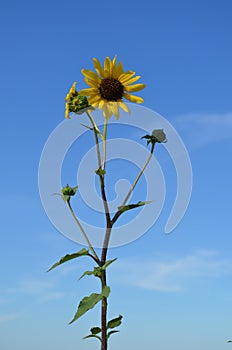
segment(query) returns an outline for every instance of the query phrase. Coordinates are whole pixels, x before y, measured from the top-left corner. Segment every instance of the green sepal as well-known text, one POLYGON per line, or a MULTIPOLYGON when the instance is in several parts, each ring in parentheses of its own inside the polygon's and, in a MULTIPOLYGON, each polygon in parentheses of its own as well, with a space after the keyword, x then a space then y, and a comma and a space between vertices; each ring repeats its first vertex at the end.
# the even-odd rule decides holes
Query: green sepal
POLYGON ((107 333, 107 339, 109 339, 109 338, 112 334, 117 333, 120 331, 118 330, 114 330, 107 333))
POLYGON ((110 287, 106 286, 103 289, 101 294, 93 293, 89 296, 85 297, 80 301, 77 312, 76 313, 73 318, 69 323, 70 324, 74 322, 80 318, 82 316, 89 310, 91 309, 100 301, 105 297, 106 298, 109 296, 110 292, 110 287))
POLYGON ((153 201, 148 201, 144 202, 140 201, 138 203, 134 204, 132 204, 121 206, 118 207, 119 213, 120 215, 124 212, 138 207, 143 206, 147 204, 149 204, 153 201))
POLYGON ((115 259, 106 261, 106 263, 102 266, 98 267, 94 267, 94 270, 90 271, 88 270, 83 273, 80 277, 79 280, 85 276, 86 275, 91 276, 89 275, 94 275, 96 277, 101 278, 102 274, 103 271, 112 263, 116 260, 118 259, 116 257, 115 259))
POLYGON ((71 254, 68 254, 61 258, 58 262, 53 265, 52 266, 47 272, 51 271, 51 270, 60 265, 66 262, 71 260, 82 256, 89 255, 89 251, 86 249, 84 248, 79 251, 79 252, 71 254))
POLYGON ((117 316, 119 317, 113 319, 109 321, 108 321, 107 325, 107 329, 112 328, 110 329, 117 327, 121 325, 123 316, 121 315, 117 316))
POLYGON ((61 193, 62 199, 63 197, 64 202, 70 201, 70 198, 75 195, 78 187, 79 186, 71 187, 67 184, 66 186, 62 188, 61 193))

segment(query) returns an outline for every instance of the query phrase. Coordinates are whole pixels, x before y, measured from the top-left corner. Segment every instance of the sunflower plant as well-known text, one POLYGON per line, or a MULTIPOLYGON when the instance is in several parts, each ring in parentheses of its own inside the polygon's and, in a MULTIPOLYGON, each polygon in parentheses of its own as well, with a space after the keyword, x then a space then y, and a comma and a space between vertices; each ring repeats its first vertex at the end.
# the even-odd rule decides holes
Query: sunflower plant
POLYGON ((99 179, 100 189, 104 211, 106 227, 102 247, 99 252, 93 247, 88 236, 74 211, 71 203, 73 197, 77 194, 78 186, 71 187, 67 185, 61 189, 61 196, 68 207, 76 223, 86 242, 88 249, 83 248, 77 252, 65 255, 48 270, 49 271, 71 260, 85 256, 91 258, 94 264, 93 269, 86 271, 81 275, 80 279, 86 276, 92 276, 98 279, 100 283, 100 291, 86 296, 81 300, 70 324, 76 321, 88 311, 93 308, 99 303, 101 303, 101 320, 99 325, 90 327, 90 333, 83 338, 95 338, 100 341, 101 346, 101 350, 107 350, 109 337, 120 330, 116 329, 121 325, 123 316, 121 314, 117 315, 111 320, 107 320, 108 299, 110 292, 110 288, 107 283, 107 272, 110 265, 115 262, 117 258, 111 260, 107 260, 110 239, 114 225, 122 214, 128 211, 145 205, 150 203, 150 201, 145 202, 141 201, 134 203, 128 203, 132 193, 139 180, 151 159, 156 144, 166 142, 166 136, 163 130, 153 130, 152 134, 143 136, 147 141, 147 145, 150 145, 150 153, 142 168, 135 179, 129 191, 125 196, 124 200, 118 208, 117 212, 112 215, 110 211, 107 199, 105 187, 106 167, 106 146, 108 119, 114 115, 118 120, 120 112, 120 108, 126 112, 130 112, 128 107, 125 102, 125 99, 131 102, 140 103, 144 102, 142 98, 131 93, 144 89, 145 85, 141 83, 136 83, 140 78, 133 70, 124 71, 122 62, 117 63, 116 56, 111 60, 108 56, 105 58, 103 66, 97 58, 93 58, 93 62, 95 71, 82 69, 85 83, 90 87, 81 90, 77 92, 75 81, 65 99, 66 103, 65 117, 69 119, 71 114, 81 114, 85 113, 91 125, 88 127, 93 133, 95 141, 97 161, 98 166, 95 172, 99 179), (103 112, 104 124, 103 131, 100 130, 95 121, 91 111, 97 108, 103 112), (102 152, 99 145, 102 144, 102 152))

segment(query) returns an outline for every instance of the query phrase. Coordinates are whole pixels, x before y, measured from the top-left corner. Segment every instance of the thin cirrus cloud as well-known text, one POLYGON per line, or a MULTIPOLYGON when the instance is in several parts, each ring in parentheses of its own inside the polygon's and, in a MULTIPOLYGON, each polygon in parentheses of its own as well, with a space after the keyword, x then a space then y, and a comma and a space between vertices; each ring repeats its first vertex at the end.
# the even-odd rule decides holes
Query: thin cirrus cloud
POLYGON ((54 282, 50 281, 46 281, 38 279, 39 280, 25 280, 21 281, 17 287, 11 288, 7 290, 8 293, 13 294, 17 293, 18 294, 26 295, 30 295, 34 297, 40 302, 44 302, 58 299, 63 298, 65 294, 56 290, 56 286, 54 282))
POLYGON ((113 266, 112 267, 115 271, 117 277, 112 281, 116 283, 120 281, 121 284, 139 287, 145 289, 153 290, 163 292, 183 292, 188 290, 193 284, 202 283, 207 279, 213 279, 232 274, 232 266, 231 261, 221 258, 217 252, 204 250, 200 250, 184 256, 176 258, 165 257, 154 260, 145 260, 141 262, 141 259, 130 260, 130 261, 125 260, 121 262, 119 267, 113 266))
POLYGON ((18 320, 21 316, 21 314, 19 313, 2 313, 4 314, 0 314, 0 323, 4 323, 8 321, 18 320))
POLYGON ((188 149, 193 150, 200 148, 211 143, 220 141, 232 138, 232 112, 224 113, 223 114, 211 113, 197 112, 199 113, 190 113, 179 116, 175 118, 175 124, 180 132, 180 133, 185 135, 185 141, 187 145, 188 149))

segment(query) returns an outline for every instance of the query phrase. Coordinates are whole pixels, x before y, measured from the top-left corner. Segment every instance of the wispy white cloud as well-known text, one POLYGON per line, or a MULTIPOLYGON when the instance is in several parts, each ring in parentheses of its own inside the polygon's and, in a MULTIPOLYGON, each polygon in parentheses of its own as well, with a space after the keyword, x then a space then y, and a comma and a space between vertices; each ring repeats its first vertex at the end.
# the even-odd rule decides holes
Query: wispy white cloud
POLYGON ((200 250, 184 256, 171 258, 167 257, 160 258, 156 260, 145 260, 137 259, 133 261, 122 260, 117 272, 116 265, 111 267, 115 269, 115 271, 117 277, 114 281, 123 284, 135 286, 148 289, 166 292, 181 292, 186 290, 194 283, 204 280, 207 278, 215 279, 225 274, 232 274, 232 262, 221 258, 216 252, 212 251, 200 250))
POLYGON ((0 323, 7 322, 7 321, 11 321, 19 319, 21 316, 21 314, 19 313, 6 313, 4 314, 0 314, 0 323))
POLYGON ((232 112, 225 113, 221 114, 215 113, 197 112, 195 113, 191 113, 180 115, 175 118, 175 124, 180 134, 184 133, 184 138, 187 144, 188 143, 187 147, 191 149, 197 149, 214 142, 232 138, 232 112))
POLYGON ((56 286, 54 282, 52 281, 47 281, 40 279, 36 280, 24 280, 20 282, 17 286, 13 288, 9 288, 6 293, 10 293, 14 294, 17 293, 30 295, 35 297, 38 301, 43 302, 59 299, 64 297, 66 295, 65 294, 56 290, 56 286))

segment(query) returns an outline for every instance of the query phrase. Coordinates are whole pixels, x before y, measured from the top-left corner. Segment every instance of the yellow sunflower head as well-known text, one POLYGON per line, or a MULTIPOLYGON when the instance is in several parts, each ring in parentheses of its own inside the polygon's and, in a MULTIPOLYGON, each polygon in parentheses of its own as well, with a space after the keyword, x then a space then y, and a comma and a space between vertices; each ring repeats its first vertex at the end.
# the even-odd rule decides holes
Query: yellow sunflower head
POLYGON ((85 82, 91 87, 80 91, 79 94, 84 96, 88 96, 88 101, 91 106, 103 110, 104 118, 109 118, 114 114, 118 120, 119 117, 119 107, 123 109, 124 111, 129 112, 128 106, 124 103, 123 98, 136 103, 142 103, 144 100, 140 97, 131 94, 129 93, 138 91, 144 88, 144 84, 132 84, 141 78, 139 76, 135 76, 135 72, 131 70, 124 72, 122 61, 117 65, 115 56, 113 60, 106 56, 103 67, 97 58, 93 58, 94 67, 96 72, 82 68, 82 72, 85 82))

